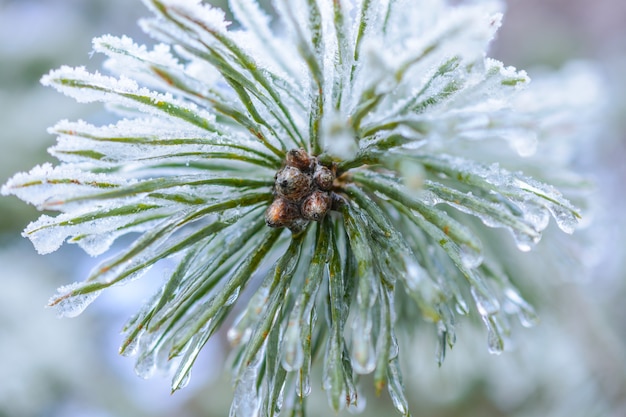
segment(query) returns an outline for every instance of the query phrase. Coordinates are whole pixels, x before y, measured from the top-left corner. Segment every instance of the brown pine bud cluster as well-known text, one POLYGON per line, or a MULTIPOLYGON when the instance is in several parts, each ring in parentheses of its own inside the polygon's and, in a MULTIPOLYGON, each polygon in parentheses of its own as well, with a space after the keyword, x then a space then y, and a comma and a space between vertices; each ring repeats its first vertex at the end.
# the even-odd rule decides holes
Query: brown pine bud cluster
POLYGON ((336 170, 334 166, 329 167, 321 164, 317 158, 309 155, 304 149, 295 149, 287 152, 286 166, 276 173, 273 191, 274 195, 274 200, 267 210, 265 217, 267 225, 271 227, 286 227, 295 233, 302 231, 309 221, 320 221, 331 209, 336 198, 331 190, 336 177, 336 170))

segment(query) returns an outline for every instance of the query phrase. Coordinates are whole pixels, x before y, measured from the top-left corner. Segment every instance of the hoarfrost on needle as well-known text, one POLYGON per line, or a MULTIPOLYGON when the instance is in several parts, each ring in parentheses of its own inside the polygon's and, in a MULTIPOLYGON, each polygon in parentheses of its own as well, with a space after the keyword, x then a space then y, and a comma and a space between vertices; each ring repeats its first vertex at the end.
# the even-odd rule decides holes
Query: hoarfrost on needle
POLYGON ((155 15, 139 24, 160 43, 150 49, 127 38, 107 35, 94 39, 93 49, 109 57, 104 66, 112 75, 63 66, 43 77, 42 82, 82 102, 104 102, 121 120, 102 127, 82 121, 62 121, 49 130, 59 138, 49 152, 61 161, 57 166, 46 164, 14 176, 1 189, 43 210, 60 212, 56 217, 47 212, 24 230, 40 253, 54 252, 64 241, 78 244, 91 256, 106 252, 118 237, 131 233, 134 242, 93 269, 86 281, 61 288, 51 302, 64 317, 79 314, 103 289, 135 279, 163 259, 173 258, 178 264, 157 294, 127 323, 122 353, 137 355, 137 372, 146 377, 159 367, 173 371, 172 390, 184 387, 200 350, 234 311, 241 311, 227 335, 235 351, 233 417, 275 413, 281 407, 296 407, 309 395, 316 348, 324 353, 323 387, 333 410, 365 406, 356 375, 372 373, 377 392, 386 387, 396 409, 407 416, 408 402, 403 390, 396 326, 413 324, 416 315, 434 324, 439 362, 456 340, 455 326, 461 316, 478 313, 486 327, 488 349, 495 354, 505 350, 510 331, 509 315, 526 325, 536 322, 534 312, 515 285, 524 275, 501 266, 514 255, 496 241, 490 228, 506 229, 523 252, 537 245, 552 216, 563 231, 572 233, 580 217, 578 209, 545 180, 569 172, 564 136, 570 138, 589 103, 584 97, 564 103, 567 94, 551 94, 546 100, 530 86, 527 74, 484 56, 502 20, 500 1, 451 4, 443 0, 273 1, 276 22, 253 0, 230 0, 237 27, 224 20, 224 13, 197 0, 143 0, 155 15), (247 285, 261 284, 251 299, 244 296, 247 285), (544 148, 561 150, 553 156, 544 148))

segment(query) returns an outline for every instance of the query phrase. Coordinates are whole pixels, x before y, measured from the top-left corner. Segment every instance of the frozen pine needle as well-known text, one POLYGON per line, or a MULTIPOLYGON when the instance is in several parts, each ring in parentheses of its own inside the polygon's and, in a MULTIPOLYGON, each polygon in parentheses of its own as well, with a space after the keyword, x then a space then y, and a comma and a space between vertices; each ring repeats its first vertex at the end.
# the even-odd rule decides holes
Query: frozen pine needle
MULTIPOLYGON (((47 212, 23 231, 41 254, 55 251, 65 242, 76 243, 92 256, 104 254, 118 237, 131 233, 135 242, 95 268, 84 282, 63 286, 49 302, 61 316, 76 316, 106 288, 139 278, 148 268, 169 257, 178 264, 161 288, 127 323, 121 353, 137 355, 137 373, 147 376, 157 367, 172 369, 172 391, 186 385, 192 366, 205 343, 231 315, 235 319, 227 334, 233 349, 233 416, 277 415, 283 407, 304 413, 307 395, 320 387, 326 391, 330 407, 336 410, 362 407, 360 374, 372 374, 376 393, 387 391, 396 410, 408 416, 409 404, 402 380, 403 337, 417 316, 430 323, 440 345, 433 348, 439 362, 456 341, 455 324, 466 315, 477 315, 486 326, 488 351, 498 354, 505 348, 515 317, 526 327, 537 321, 532 307, 524 298, 494 236, 501 230, 522 252, 534 248, 552 217, 563 232, 572 233, 580 217, 579 211, 542 177, 546 167, 532 158, 538 148, 565 130, 546 122, 551 110, 534 104, 543 99, 541 90, 534 91, 526 74, 484 56, 502 18, 496 1, 468 2, 453 6, 442 0, 273 0, 274 17, 252 0, 229 0, 237 23, 232 30, 222 11, 196 0, 144 0, 154 16, 139 23, 159 43, 152 48, 137 45, 127 37, 104 36, 93 41, 94 50, 107 56, 106 75, 63 66, 43 77, 42 83, 83 102, 102 102, 119 115, 119 122, 105 126, 63 120, 50 130, 59 140, 50 151, 60 162, 15 175, 1 189, 47 212), (239 297, 250 284, 255 287, 251 297, 239 297)), ((568 170, 562 158, 548 168, 552 180, 568 170)), ((552 100, 553 109, 563 112, 568 105, 552 100)), ((559 119, 563 123, 576 123, 572 117, 559 119)))

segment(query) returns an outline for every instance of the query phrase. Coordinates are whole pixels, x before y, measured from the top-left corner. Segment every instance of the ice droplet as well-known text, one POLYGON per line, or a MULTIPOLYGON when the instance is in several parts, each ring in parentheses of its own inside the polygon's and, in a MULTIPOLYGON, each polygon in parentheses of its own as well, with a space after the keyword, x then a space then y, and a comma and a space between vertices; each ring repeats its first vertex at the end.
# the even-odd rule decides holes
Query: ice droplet
POLYGON ((471 247, 467 245, 461 244, 459 247, 459 254, 462 263, 465 267, 469 269, 473 269, 481 265, 483 261, 483 255, 481 251, 471 247))
POLYGON ((353 368, 356 373, 363 374, 369 374, 375 369, 376 363, 375 351, 371 336, 371 332, 372 324, 371 317, 367 316, 364 318, 359 314, 352 323, 352 346, 351 355, 353 368))
POLYGON ((487 317, 497 313, 500 309, 500 306, 497 300, 492 296, 485 294, 481 293, 481 291, 477 290, 475 286, 471 286, 471 293, 474 300, 479 313, 483 317, 487 317))
POLYGON ((441 367, 445 359, 447 347, 445 326, 439 324, 438 329, 436 348, 435 355, 437 360, 438 366, 441 367))
POLYGON ((539 322, 539 318, 531 305, 525 300, 521 296, 518 292, 509 287, 504 290, 504 294, 506 298, 506 303, 504 304, 504 308, 507 313, 516 315, 523 327, 533 327, 539 322))
MULTIPOLYGON (((235 346, 248 341, 252 333, 252 326, 259 314, 263 311, 268 299, 269 289, 266 287, 261 287, 250 300, 246 309, 242 311, 238 317, 236 318, 234 323, 227 333, 227 337, 231 345, 235 346)), ((238 289, 234 292, 239 293, 238 289)))
POLYGON ((423 267, 410 257, 406 256, 402 258, 405 266, 406 274, 403 274, 405 284, 408 290, 412 293, 418 294, 428 300, 432 300, 435 296, 434 291, 427 276, 427 274, 423 267))
POLYGON ((537 182, 530 179, 525 179, 517 178, 515 181, 515 186, 535 195, 544 200, 544 205, 555 219, 559 228, 566 233, 570 234, 573 233, 578 222, 576 208, 568 201, 554 188, 537 182))
POLYGON ((532 310, 520 309, 520 311, 516 314, 522 326, 529 328, 537 325, 540 320, 538 315, 532 310))
POLYGON ((139 341, 142 336, 144 332, 145 331, 140 331, 132 340, 128 341, 129 342, 121 347, 120 348, 120 354, 125 357, 129 357, 133 356, 137 353, 138 349, 139 341))
POLYGON ((281 362, 284 369, 289 372, 298 370, 303 367, 304 355, 300 334, 300 328, 297 317, 296 319, 290 321, 284 334, 283 345, 284 346, 282 350, 283 353, 281 362))
POLYGON ((523 252, 528 252, 539 242, 541 238, 541 234, 537 233, 535 236, 531 236, 526 233, 518 231, 520 230, 511 229, 511 231, 518 249, 523 252))
POLYGON ((256 382, 258 371, 255 365, 250 365, 244 372, 241 378, 238 382, 236 386, 230 410, 229 417, 258 417, 260 410, 260 405, 256 388, 256 382))
POLYGON ((304 397, 308 397, 311 393, 312 390, 311 387, 310 379, 309 374, 303 374, 301 373, 298 381, 296 384, 296 393, 299 397, 303 398, 304 397))
POLYGON ((66 228, 54 227, 42 227, 43 225, 52 224, 56 219, 46 215, 42 215, 37 221, 30 223, 22 234, 22 236, 30 239, 38 253, 43 255, 56 251, 64 242, 68 236, 66 228))
POLYGON ((391 397, 391 401, 396 409, 401 415, 405 416, 409 415, 409 405, 405 395, 402 391, 402 386, 393 386, 389 385, 389 397, 391 397))
POLYGON ((487 329, 487 339, 488 349, 489 353, 497 355, 501 354, 504 350, 504 340, 499 328, 493 316, 489 317, 482 316, 482 318, 485 325, 487 329))
POLYGON ((488 349, 489 353, 497 355, 501 354, 504 350, 504 346, 503 341, 498 334, 493 328, 488 328, 488 349))
POLYGON ((578 223, 578 220, 570 209, 554 204, 548 205, 548 209, 554 218, 557 223, 558 227, 564 232, 570 234, 574 232, 576 227, 578 223))
POLYGON ((134 369, 136 374, 142 378, 147 379, 151 377, 154 373, 156 369, 156 353, 153 351, 148 351, 143 354, 139 357, 137 361, 134 369))
POLYGON ((240 291, 240 287, 237 287, 233 292, 227 299, 224 304, 226 306, 232 305, 238 298, 239 296, 240 291))
POLYGON ((544 207, 537 204, 531 203, 518 203, 518 207, 522 209, 524 218, 532 227, 536 232, 542 231, 548 226, 550 219, 550 215, 548 211, 544 207))
POLYGON ((241 329, 237 327, 233 327, 228 330, 227 334, 227 338, 231 346, 236 346, 242 343, 246 343, 249 339, 253 330, 250 328, 241 329))
POLYGON ((402 398, 396 391, 389 390, 389 394, 392 401, 393 405, 400 414, 404 416, 408 415, 408 404, 406 398, 402 398))
POLYGON ((390 361, 388 369, 388 391, 394 407, 404 416, 408 415, 408 402, 405 394, 397 358, 394 360, 390 361))
POLYGON ((359 414, 363 412, 366 407, 367 403, 366 398, 360 391, 357 387, 357 392, 351 400, 347 408, 348 412, 352 414, 359 414))
POLYGON ((399 353, 399 346, 397 340, 394 333, 392 331, 391 340, 389 351, 389 360, 391 360, 397 357, 399 353))
POLYGON ((328 404, 333 410, 338 411, 345 406, 346 390, 345 378, 341 361, 342 360, 339 351, 344 349, 340 346, 338 338, 332 335, 328 340, 323 362, 322 387, 327 393, 328 404))
POLYGON ((176 387, 177 391, 179 389, 185 388, 189 383, 191 379, 191 377, 192 369, 188 369, 184 375, 180 379, 177 384, 176 387))
POLYGON ((81 283, 75 283, 58 288, 57 293, 49 301, 48 306, 55 309, 59 317, 75 317, 84 311, 86 307, 94 301, 100 294, 101 290, 96 291, 85 294, 71 294, 82 287, 81 283))

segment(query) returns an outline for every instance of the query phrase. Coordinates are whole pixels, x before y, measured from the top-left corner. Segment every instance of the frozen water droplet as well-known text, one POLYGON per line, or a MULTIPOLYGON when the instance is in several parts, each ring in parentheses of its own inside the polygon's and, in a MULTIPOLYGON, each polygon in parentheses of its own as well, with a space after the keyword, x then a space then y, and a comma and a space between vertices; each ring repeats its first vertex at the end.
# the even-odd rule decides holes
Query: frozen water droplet
POLYGON ((127 357, 134 356, 137 352, 140 338, 143 333, 143 331, 137 335, 125 345, 123 345, 120 349, 120 354, 125 357, 127 357))
POLYGON ((539 183, 530 179, 525 179, 517 178, 515 181, 515 186, 535 195, 542 199, 543 204, 554 218, 560 229, 569 234, 573 233, 578 222, 576 210, 557 190, 552 187, 539 183))
MULTIPOLYGON (((273 411, 272 415, 278 416, 282 410, 284 398, 284 393, 285 385, 283 384, 280 389, 279 395, 277 396, 276 401, 274 404, 273 411)), ((269 388, 267 389, 271 390, 274 388, 272 384, 269 384, 269 388)))
POLYGON ((550 205, 547 207, 557 223, 558 227, 564 232, 570 234, 574 232, 576 227, 578 223, 578 219, 573 214, 572 210, 556 205, 550 205))
POLYGON ((229 329, 227 333, 227 338, 232 346, 236 346, 247 342, 250 338, 252 333, 252 329, 248 327, 242 329, 236 326, 229 329))
POLYGON ((469 308, 465 300, 464 299, 460 297, 456 299, 455 308, 456 312, 461 315, 467 315, 469 312, 469 308))
POLYGON ((233 304, 238 298, 240 291, 240 287, 237 287, 234 291, 228 298, 225 302, 225 306, 228 306, 233 304))
POLYGON ((347 410, 352 414, 358 414, 362 413, 365 409, 367 404, 366 397, 359 391, 352 397, 350 402, 348 405, 347 410))
POLYGON ((135 366, 135 373, 143 379, 147 379, 151 377, 154 373, 156 369, 156 354, 152 351, 148 351, 141 355, 138 359, 135 366))
POLYGON ((310 379, 308 374, 305 375, 301 373, 299 381, 296 384, 296 394, 300 397, 308 397, 311 393, 311 386, 310 379))
POLYGON ((247 307, 236 319, 234 324, 227 334, 228 339, 234 347, 235 346, 247 342, 251 336, 252 332, 252 327, 259 315, 263 310, 267 302, 269 290, 267 287, 262 287, 254 295, 249 302, 247 307))
POLYGON ((283 343, 283 354, 281 363, 284 369, 289 372, 298 370, 303 366, 304 356, 300 334, 300 327, 296 319, 290 321, 284 334, 283 343))
POLYGON ((532 306, 525 300, 514 289, 509 287, 504 290, 504 294, 506 298, 505 311, 510 314, 515 314, 518 318, 524 327, 533 327, 540 321, 532 306))
POLYGON ((53 307, 56 311, 59 317, 73 317, 77 316, 100 295, 101 291, 96 291, 86 294, 79 294, 73 295, 72 293, 81 287, 81 283, 76 283, 63 286, 57 290, 57 294, 50 299, 48 306, 53 307))
POLYGON ((471 247, 463 244, 459 246, 459 253, 461 261, 466 268, 473 269, 481 265, 483 261, 483 255, 481 251, 471 247))
MULTIPOLYGON (((77 241, 78 245, 88 254, 91 256, 97 256, 105 252, 110 248, 114 241, 118 238, 121 233, 117 232, 107 233, 104 232, 86 236, 77 241)), ((104 223, 101 227, 105 226, 104 223)))
POLYGON ((189 383, 191 379, 191 374, 192 370, 190 369, 189 369, 180 380, 180 381, 177 386, 177 389, 181 389, 186 387, 189 383))
POLYGON ((436 346, 436 351, 435 353, 438 365, 440 366, 444 363, 447 348, 446 333, 445 329, 438 329, 438 336, 436 346))
POLYGON ((434 303, 439 296, 440 295, 437 288, 433 285, 426 272, 418 263, 409 257, 404 257, 404 261, 406 273, 402 275, 405 284, 409 293, 418 298, 425 301, 428 304, 434 303))
POLYGON ((254 365, 252 365, 247 368, 236 386, 229 415, 231 417, 259 417, 260 405, 256 387, 256 382, 258 371, 254 365))
POLYGON ((47 254, 56 251, 64 242, 67 237, 68 237, 67 228, 51 226, 53 227, 46 226, 55 222, 55 219, 46 215, 42 215, 37 221, 30 223, 22 234, 22 236, 30 239, 39 254, 47 254))
POLYGON ((328 402, 330 407, 336 411, 340 410, 345 406, 346 390, 345 378, 343 374, 343 369, 341 361, 340 344, 337 337, 332 334, 327 343, 323 367, 322 382, 322 387, 327 393, 328 402))
POLYGON ((394 406, 399 413, 404 416, 408 415, 408 409, 407 405, 406 400, 400 397, 394 392, 390 392, 390 397, 394 406))
POLYGON ((402 379, 397 359, 389 362, 388 373, 388 391, 394 407, 404 416, 408 415, 408 402, 404 390, 402 379))
POLYGON ((352 346, 351 355, 353 368, 356 373, 363 374, 370 374, 375 368, 376 362, 374 346, 371 337, 371 331, 372 323, 369 317, 364 320, 357 317, 353 322, 352 327, 352 346))
POLYGON ((535 236, 531 236, 526 233, 513 229, 511 231, 518 249, 523 252, 528 252, 541 240, 541 236, 538 232, 535 236))
POLYGON ((504 349, 503 341, 495 330, 489 327, 488 332, 488 349, 489 353, 498 355, 502 353, 504 349))
POLYGON ((539 318, 536 313, 532 310, 521 309, 517 314, 517 316, 522 326, 527 327, 527 328, 536 326, 540 322, 539 318))
POLYGON ((471 293, 474 300, 479 313, 483 317, 487 317, 497 313, 500 309, 500 305, 495 297, 481 292, 476 289, 473 285, 471 288, 471 293))
POLYGON ((391 339, 391 341, 389 351, 389 359, 391 360, 397 357, 399 353, 399 346, 397 340, 397 339, 394 334, 392 334, 391 339))
POLYGON ((548 226, 550 218, 549 212, 543 207, 536 204, 530 204, 519 204, 523 210, 525 220, 532 225, 532 228, 537 231, 542 231, 548 226))
POLYGON ((483 321, 487 329, 487 339, 488 349, 489 353, 497 355, 501 354, 504 350, 504 346, 505 344, 503 336, 494 316, 490 317, 483 317, 483 321))

